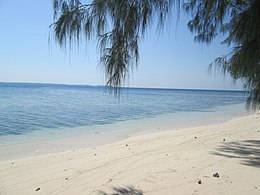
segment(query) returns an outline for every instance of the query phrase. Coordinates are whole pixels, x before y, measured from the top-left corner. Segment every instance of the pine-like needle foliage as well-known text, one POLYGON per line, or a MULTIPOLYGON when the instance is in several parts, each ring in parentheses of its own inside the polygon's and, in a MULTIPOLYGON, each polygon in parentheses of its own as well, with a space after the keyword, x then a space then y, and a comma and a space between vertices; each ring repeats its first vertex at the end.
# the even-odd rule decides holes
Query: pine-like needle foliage
POLYGON ((222 42, 233 48, 230 53, 222 57, 217 58, 211 65, 217 66, 224 74, 229 73, 234 80, 241 79, 245 82, 245 88, 249 90, 250 92, 247 103, 248 108, 256 109, 260 108, 260 0, 189 0, 184 6, 185 10, 191 14, 193 18, 188 24, 190 30, 196 33, 195 39, 196 41, 210 43, 218 33, 223 33, 227 38, 222 42))
POLYGON ((71 44, 79 44, 79 41, 83 38, 88 41, 89 39, 98 37, 98 43, 100 55, 100 63, 104 69, 105 77, 106 75, 107 85, 113 87, 115 93, 118 94, 118 91, 135 66, 137 65, 139 57, 139 45, 140 37, 144 36, 146 31, 153 23, 157 23, 157 28, 162 29, 164 23, 172 8, 172 0, 101 0, 85 1, 85 2, 78 0, 53 0, 54 16, 56 22, 52 25, 57 43, 62 47, 66 47, 67 42, 71 48, 71 44))
POLYGON ((70 47, 75 43, 78 44, 83 36, 86 40, 98 37, 98 43, 100 55, 100 63, 104 69, 105 74, 108 86, 115 87, 113 92, 118 93, 119 87, 123 85, 126 79, 138 62, 139 54, 138 48, 140 40, 145 34, 147 30, 155 22, 160 30, 165 23, 166 19, 171 17, 171 12, 174 6, 178 12, 183 7, 184 11, 191 14, 192 18, 188 24, 189 29, 196 34, 195 41, 210 43, 218 34, 223 34, 227 38, 222 42, 233 48, 230 53, 222 57, 217 58, 211 65, 215 65, 221 69, 224 73, 229 73, 234 80, 241 79, 245 82, 245 89, 249 89, 250 93, 248 99, 248 107, 254 109, 260 109, 260 0, 94 0, 90 1, 76 0, 53 0, 54 14, 55 22, 52 26, 56 40, 61 47, 66 47, 68 42, 70 47))

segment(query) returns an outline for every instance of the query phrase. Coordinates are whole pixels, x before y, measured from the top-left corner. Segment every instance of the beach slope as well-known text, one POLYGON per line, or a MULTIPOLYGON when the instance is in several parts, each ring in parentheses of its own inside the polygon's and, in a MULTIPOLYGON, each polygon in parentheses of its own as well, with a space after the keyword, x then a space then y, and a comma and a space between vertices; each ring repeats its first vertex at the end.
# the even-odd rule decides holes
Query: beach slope
POLYGON ((135 136, 122 141, 111 144, 56 154, 2 162, 0 164, 0 194, 104 194, 129 194, 136 195, 147 194, 151 195, 170 194, 260 194, 260 115, 252 115, 236 118, 221 124, 164 132, 135 136))

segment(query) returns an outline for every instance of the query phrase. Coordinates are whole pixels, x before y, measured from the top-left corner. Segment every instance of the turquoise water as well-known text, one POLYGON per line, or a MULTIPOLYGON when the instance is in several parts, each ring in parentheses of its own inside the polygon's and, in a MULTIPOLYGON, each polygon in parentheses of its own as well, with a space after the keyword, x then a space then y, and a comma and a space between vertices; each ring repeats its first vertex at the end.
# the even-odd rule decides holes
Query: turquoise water
POLYGON ((223 91, 161 89, 129 89, 123 91, 120 100, 114 96, 105 92, 104 87, 79 86, 44 84, 28 84, 6 83, 0 83, 0 136, 9 135, 20 135, 35 131, 43 131, 50 128, 59 131, 60 128, 71 128, 85 126, 100 126, 119 122, 145 118, 155 117, 163 114, 183 112, 215 112, 217 107, 221 106, 232 105, 245 102, 246 96, 245 92, 223 91))
POLYGON ((132 88, 122 90, 120 100, 112 94, 106 93, 105 87, 63 85, 45 84, 1 83, 0 85, 0 161, 51 153, 62 152, 69 150, 95 146, 120 140, 134 134, 166 130, 173 130, 184 127, 209 124, 224 121, 236 116, 246 113, 245 105, 246 99, 246 93, 237 91, 184 90, 176 89, 142 89, 132 88))

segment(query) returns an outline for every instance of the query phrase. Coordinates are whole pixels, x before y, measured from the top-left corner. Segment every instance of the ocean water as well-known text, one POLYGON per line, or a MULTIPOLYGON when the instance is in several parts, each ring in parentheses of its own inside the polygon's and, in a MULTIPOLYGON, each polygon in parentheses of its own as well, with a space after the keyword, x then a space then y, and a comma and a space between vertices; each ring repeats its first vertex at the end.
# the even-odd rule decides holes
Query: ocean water
MULTIPOLYGON (((74 146, 68 139, 74 136, 97 138, 90 135, 104 134, 111 132, 133 130, 137 131, 147 124, 151 127, 160 126, 167 123, 171 124, 186 124, 188 121, 205 120, 205 116, 213 118, 227 112, 229 116, 245 112, 246 92, 237 91, 188 90, 172 89, 154 89, 134 88, 124 89, 119 99, 112 94, 106 93, 105 87, 46 84, 6 83, 0 83, 0 152, 4 156, 3 152, 6 147, 19 144, 27 144, 32 153, 46 147, 43 142, 56 141, 63 138, 67 141, 62 143, 70 142, 67 148, 74 146), (158 125, 161 120, 162 124, 158 125), (34 146, 29 145, 35 143, 34 146)), ((77 147, 83 147, 91 145, 91 144, 81 145, 77 147)), ((14 150, 13 155, 18 152, 14 150)), ((88 143, 92 143, 89 138, 88 143)), ((56 151, 62 151, 62 149, 56 151)))

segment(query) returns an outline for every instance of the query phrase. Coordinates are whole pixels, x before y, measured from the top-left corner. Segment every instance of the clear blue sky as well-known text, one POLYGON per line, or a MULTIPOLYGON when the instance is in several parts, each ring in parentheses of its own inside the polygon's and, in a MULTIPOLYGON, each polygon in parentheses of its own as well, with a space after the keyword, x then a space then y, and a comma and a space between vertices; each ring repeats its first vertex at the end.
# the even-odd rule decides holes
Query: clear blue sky
MULTIPOLYGON (((54 41, 48 44, 49 30, 48 26, 53 22, 52 4, 52 0, 43 0, 39 1, 31 0, 16 1, 4 0, 0 0, 0 23, 1 27, 0 46, 0 82, 26 82, 49 83, 83 84, 94 85, 104 85, 105 81, 98 65, 98 57, 95 42, 83 45, 80 51, 71 51, 70 55, 57 47, 54 41)), ((138 69, 130 79, 129 86, 142 87, 190 88, 219 89, 241 89, 243 85, 239 82, 234 86, 230 78, 223 79, 223 75, 208 75, 208 64, 217 57, 228 52, 228 48, 220 44, 222 38, 219 38, 209 46, 194 43, 193 36, 187 29, 187 18, 182 15, 176 31, 175 21, 173 18, 170 30, 166 30, 160 37, 154 32, 148 32, 146 38, 142 43, 140 49, 141 56, 138 69)))

